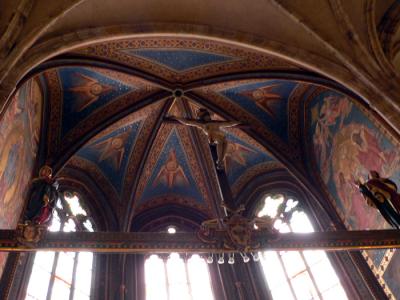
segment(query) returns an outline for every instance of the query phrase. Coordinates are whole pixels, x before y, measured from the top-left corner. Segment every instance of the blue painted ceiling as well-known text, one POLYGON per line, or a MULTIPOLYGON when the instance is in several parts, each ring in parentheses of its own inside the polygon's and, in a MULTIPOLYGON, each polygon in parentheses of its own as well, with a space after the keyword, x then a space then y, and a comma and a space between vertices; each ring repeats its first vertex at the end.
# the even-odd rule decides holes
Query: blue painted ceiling
MULTIPOLYGON (((158 197, 171 193, 171 194, 183 197, 189 196, 195 201, 200 204, 206 205, 205 200, 202 196, 197 186, 198 185, 192 172, 193 164, 191 165, 189 162, 187 154, 176 128, 174 128, 169 132, 163 147, 159 153, 156 148, 152 150, 158 152, 158 156, 153 165, 149 164, 148 166, 151 170, 151 176, 147 177, 147 182, 143 194, 138 197, 139 204, 152 199, 158 197)), ((198 165, 194 167, 199 167, 198 165)))
POLYGON ((131 124, 127 125, 101 137, 100 137, 89 143, 78 151, 76 155, 89 161, 97 166, 102 173, 111 183, 118 195, 121 195, 125 173, 133 149, 144 121, 138 121, 131 124))
POLYGON ((227 149, 225 168, 230 187, 237 193, 256 177, 270 170, 271 162, 282 167, 285 162, 281 157, 286 155, 289 162, 299 158, 300 137, 292 128, 299 128, 298 115, 293 105, 299 92, 307 86, 294 80, 285 80, 281 74, 278 79, 253 78, 249 75, 244 79, 234 79, 247 72, 292 71, 298 68, 282 60, 252 51, 215 42, 184 38, 178 39, 155 39, 111 41, 105 45, 99 44, 76 50, 73 54, 88 60, 95 59, 91 66, 62 66, 45 71, 51 114, 49 147, 52 160, 66 157, 69 151, 74 153, 65 166, 78 168, 94 181, 109 201, 117 203, 121 213, 131 210, 138 212, 161 205, 176 204, 194 208, 211 217, 220 197, 207 138, 200 130, 166 121, 165 116, 195 118, 199 108, 206 107, 212 114, 214 120, 239 120, 244 123, 242 127, 226 129, 227 149), (190 86, 182 99, 172 102, 171 90, 178 88, 185 90, 187 82, 190 86))
POLYGON ((176 72, 181 72, 200 67, 208 65, 221 63, 231 61, 235 58, 227 56, 208 52, 188 50, 189 49, 137 49, 139 50, 132 49, 123 50, 126 54, 138 57, 149 60, 151 63, 158 64, 165 66, 171 69, 176 72))
POLYGON ((269 80, 265 81, 259 81, 235 85, 235 86, 220 90, 218 92, 225 97, 253 115, 267 127, 281 137, 287 141, 288 137, 287 115, 288 113, 288 102, 291 92, 293 91, 297 84, 296 82, 275 80, 269 80))
POLYGON ((63 99, 62 130, 62 137, 77 124, 81 120, 87 117, 97 109, 108 104, 123 95, 133 91, 135 87, 131 86, 95 71, 88 68, 74 67, 68 67, 58 69, 58 75, 60 79, 63 99))

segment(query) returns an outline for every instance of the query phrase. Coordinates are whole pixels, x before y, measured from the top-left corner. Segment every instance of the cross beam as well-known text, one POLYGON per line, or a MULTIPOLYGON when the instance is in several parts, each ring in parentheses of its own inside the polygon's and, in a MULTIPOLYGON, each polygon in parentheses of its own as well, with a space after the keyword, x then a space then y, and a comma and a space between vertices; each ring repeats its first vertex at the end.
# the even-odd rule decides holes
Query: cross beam
MULTIPOLYGON (((113 232, 46 232, 41 240, 35 244, 27 246, 18 242, 17 237, 17 231, 11 230, 0 230, 0 251, 18 252, 41 251, 89 251, 99 253, 167 253, 173 252, 184 253, 211 253, 232 252, 236 250, 226 248, 224 241, 226 237, 226 231, 216 231, 214 237, 215 243, 206 243, 199 239, 196 233, 177 233, 172 235, 164 233, 154 232, 131 233, 113 232)), ((400 248, 400 230, 372 230, 370 231, 339 231, 304 233, 283 233, 274 235, 263 232, 255 232, 252 237, 252 244, 258 246, 249 249, 249 251, 272 250, 329 250, 333 251, 342 250, 364 250, 394 248, 400 248)))

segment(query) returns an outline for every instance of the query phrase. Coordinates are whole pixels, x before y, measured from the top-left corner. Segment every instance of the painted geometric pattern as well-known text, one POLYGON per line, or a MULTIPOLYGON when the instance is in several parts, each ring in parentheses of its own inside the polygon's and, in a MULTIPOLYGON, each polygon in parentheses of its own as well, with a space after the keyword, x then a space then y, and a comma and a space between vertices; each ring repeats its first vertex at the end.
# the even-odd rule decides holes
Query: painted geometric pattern
POLYGON ((165 66, 171 69, 176 72, 181 72, 198 67, 213 64, 225 62, 233 60, 232 57, 211 53, 208 52, 196 51, 185 49, 127 49, 122 51, 130 55, 137 56, 148 60, 156 64, 160 64, 165 66))
POLYGON ((77 153, 77 155, 90 161, 96 164, 101 171, 108 179, 112 183, 118 194, 121 193, 123 185, 125 172, 130 155, 140 131, 143 121, 138 121, 126 126, 118 129, 106 135, 101 137, 83 148, 77 153))
POLYGON ((393 298, 397 299, 400 299, 400 284, 399 286, 400 278, 400 274, 399 270, 400 264, 400 251, 395 249, 394 253, 391 258, 388 262, 386 262, 387 265, 384 271, 382 278, 386 284, 387 288, 388 288, 390 293, 396 297, 393 298))
POLYGON ((62 86, 63 100, 62 127, 61 134, 63 136, 77 124, 81 120, 88 117, 92 112, 100 108, 121 96, 135 90, 135 87, 112 78, 88 68, 76 67, 67 67, 65 68, 60 68, 58 72, 62 86))
POLYGON ((288 111, 287 107, 289 98, 291 93, 296 86, 295 82, 272 80, 261 81, 250 83, 240 84, 219 90, 218 92, 225 97, 253 115, 268 128, 284 140, 288 140, 288 124, 287 117, 288 111))
POLYGON ((184 197, 194 199, 199 204, 203 204, 204 200, 199 191, 196 182, 193 177, 189 161, 178 132, 176 129, 172 129, 169 134, 156 162, 146 185, 143 193, 140 197, 139 203, 143 203, 148 200, 156 198, 160 196, 171 194, 175 195, 180 195, 184 197))
POLYGON ((286 70, 297 69, 299 68, 279 58, 246 48, 215 41, 205 40, 197 38, 188 38, 160 36, 161 37, 145 37, 116 40, 97 44, 76 50, 73 54, 83 56, 103 58, 130 66, 134 68, 170 81, 188 82, 194 80, 207 77, 246 71, 263 70, 286 70))
POLYGON ((253 167, 259 164, 265 163, 271 161, 275 160, 269 156, 267 152, 263 151, 258 147, 252 144, 248 143, 243 139, 234 134, 227 132, 227 137, 228 145, 226 157, 225 162, 225 168, 228 178, 228 180, 231 186, 248 170, 253 167))

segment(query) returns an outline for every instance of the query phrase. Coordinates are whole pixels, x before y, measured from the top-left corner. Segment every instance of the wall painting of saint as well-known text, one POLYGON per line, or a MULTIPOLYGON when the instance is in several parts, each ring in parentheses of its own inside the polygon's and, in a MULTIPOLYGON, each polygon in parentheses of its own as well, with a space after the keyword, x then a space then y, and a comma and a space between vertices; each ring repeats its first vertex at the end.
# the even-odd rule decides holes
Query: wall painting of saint
MULTIPOLYGON (((31 178, 38 148, 42 110, 42 103, 43 99, 41 89, 36 79, 31 79, 22 86, 14 96, 4 115, 0 121, 0 155, 0 229, 12 229, 16 228, 22 209, 31 178)), ((0 277, 7 257, 7 253, 0 253, 0 277)))

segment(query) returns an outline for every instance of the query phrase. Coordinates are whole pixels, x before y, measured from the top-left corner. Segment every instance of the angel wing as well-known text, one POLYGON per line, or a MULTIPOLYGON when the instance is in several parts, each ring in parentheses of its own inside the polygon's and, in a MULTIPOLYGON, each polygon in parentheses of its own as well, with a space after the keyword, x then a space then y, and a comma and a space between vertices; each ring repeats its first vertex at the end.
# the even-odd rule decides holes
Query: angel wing
POLYGON ((81 111, 99 99, 100 95, 111 90, 112 88, 111 86, 99 83, 97 80, 82 74, 78 73, 74 75, 80 77, 83 81, 81 85, 70 88, 68 91, 78 93, 82 96, 78 98, 76 106, 77 111, 81 111))
POLYGON ((229 142, 228 145, 228 150, 226 155, 225 162, 226 170, 230 170, 234 162, 235 162, 243 166, 247 165, 246 164, 246 159, 245 154, 255 153, 256 152, 252 149, 248 147, 241 145, 237 143, 229 142))
POLYGON ((175 174, 175 178, 176 182, 182 183, 184 185, 189 185, 189 180, 188 180, 182 167, 179 165, 177 169, 175 174))
POLYGON ((162 182, 163 176, 165 181, 167 177, 168 179, 168 172, 165 166, 162 166, 156 177, 153 182, 152 186, 154 187, 158 185, 159 185, 160 182, 162 182))

